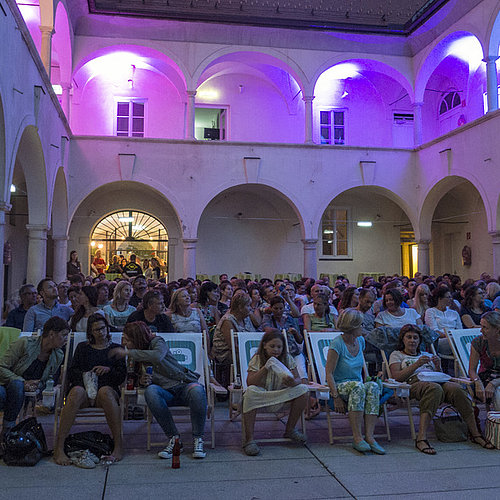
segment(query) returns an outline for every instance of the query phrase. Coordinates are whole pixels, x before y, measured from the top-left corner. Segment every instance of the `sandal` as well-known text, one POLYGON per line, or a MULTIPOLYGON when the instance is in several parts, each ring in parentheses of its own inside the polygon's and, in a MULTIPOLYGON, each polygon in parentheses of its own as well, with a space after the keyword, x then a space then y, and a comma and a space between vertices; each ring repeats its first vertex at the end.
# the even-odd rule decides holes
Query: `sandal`
POLYGON ((309 420, 315 417, 320 414, 321 410, 318 400, 315 398, 310 398, 309 402, 309 406, 306 414, 305 417, 306 420, 309 420))
POLYGON ((68 453, 68 457, 70 458, 72 464, 78 467, 86 469, 92 469, 96 467, 96 463, 89 456, 85 450, 79 450, 72 452, 68 453))
POLYGON ((430 444, 427 439, 424 439, 420 440, 416 440, 415 443, 415 447, 421 452, 428 455, 436 455, 436 451, 430 444), (423 441, 426 446, 424 447, 420 447, 418 443, 422 443, 423 441))
POLYGON ((480 434, 475 436, 470 435, 470 441, 475 444, 477 444, 486 449, 491 449, 489 450, 495 449, 495 447, 492 443, 488 441, 480 434))

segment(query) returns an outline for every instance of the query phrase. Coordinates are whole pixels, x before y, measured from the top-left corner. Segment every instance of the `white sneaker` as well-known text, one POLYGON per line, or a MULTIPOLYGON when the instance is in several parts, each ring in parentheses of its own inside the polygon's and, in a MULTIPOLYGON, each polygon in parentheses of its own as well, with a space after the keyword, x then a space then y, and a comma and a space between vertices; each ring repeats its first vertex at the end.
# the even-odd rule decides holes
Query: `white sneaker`
MULTIPOLYGON (((158 451, 158 456, 163 459, 171 459, 172 457, 173 451, 175 444, 176 439, 180 439, 180 435, 175 435, 170 438, 170 440, 168 444, 164 449, 159 452, 158 451)), ((180 443, 181 453, 183 450, 183 446, 181 441, 180 443)))
POLYGON ((193 441, 193 450, 192 457, 198 459, 202 459, 206 457, 206 452, 204 452, 204 448, 203 439, 200 437, 195 437, 193 441))

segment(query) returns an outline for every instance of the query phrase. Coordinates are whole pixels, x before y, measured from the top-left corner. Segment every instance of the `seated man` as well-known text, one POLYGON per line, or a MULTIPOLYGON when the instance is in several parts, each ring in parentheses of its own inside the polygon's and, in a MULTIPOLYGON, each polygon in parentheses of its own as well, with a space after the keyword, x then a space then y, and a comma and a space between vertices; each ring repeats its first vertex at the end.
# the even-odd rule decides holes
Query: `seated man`
POLYGON ((129 304, 136 308, 141 304, 142 300, 148 289, 147 284, 146 278, 142 275, 138 275, 133 281, 132 285, 133 289, 133 294, 130 299, 129 304))
POLYGON ((316 297, 321 294, 328 296, 329 300, 330 309, 330 313, 334 316, 336 321, 338 315, 338 311, 332 303, 331 298, 331 290, 330 288, 320 284, 314 284, 310 289, 311 302, 303 306, 300 312, 303 318, 307 314, 314 314, 314 309, 313 302, 316 297))
POLYGON ((128 317, 127 322, 128 323, 139 321, 146 323, 146 324, 152 332, 158 332, 162 333, 175 331, 169 317, 164 313, 165 307, 163 296, 160 291, 148 291, 142 299, 143 309, 135 311, 128 317))
POLYGON ((42 297, 42 302, 31 307, 26 314, 23 325, 23 331, 28 332, 35 332, 42 329, 46 321, 52 317, 57 316, 62 318, 67 322, 74 313, 72 308, 58 303, 58 290, 54 282, 49 278, 45 278, 40 281, 37 287, 38 294, 42 297))
POLYGON ((25 391, 31 392, 43 389, 48 379, 55 376, 63 359, 64 355, 62 348, 66 342, 70 327, 64 319, 57 317, 52 317, 44 325, 42 335, 37 338, 31 337, 21 337, 10 345, 8 350, 0 360, 0 409, 4 412, 2 430, 0 434, 0 439, 13 427, 23 404, 25 391))
POLYGON ((19 306, 11 311, 9 313, 6 320, 5 326, 9 327, 13 327, 22 330, 25 316, 27 312, 30 308, 36 304, 37 292, 35 288, 32 284, 25 284, 20 288, 19 293, 20 298, 21 302, 19 306))

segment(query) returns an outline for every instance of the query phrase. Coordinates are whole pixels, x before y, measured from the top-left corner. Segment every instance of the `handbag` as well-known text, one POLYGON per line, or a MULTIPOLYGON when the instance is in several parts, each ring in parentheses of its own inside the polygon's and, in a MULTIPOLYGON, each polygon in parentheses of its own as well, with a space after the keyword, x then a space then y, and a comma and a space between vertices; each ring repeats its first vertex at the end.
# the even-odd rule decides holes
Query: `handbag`
POLYGON ((434 428, 437 439, 442 442, 460 442, 467 441, 468 427, 459 414, 457 413, 452 406, 447 406, 442 409, 440 416, 434 419, 434 428), (445 415, 446 411, 450 409, 453 411, 453 414, 445 415))
POLYGON ((53 453, 47 449, 47 444, 45 434, 42 427, 37 421, 34 416, 24 420, 15 426, 5 435, 3 443, 4 449, 4 454, 3 458, 5 463, 10 466, 33 466, 37 464, 43 456, 49 456, 53 453))
POLYGON ((75 451, 88 450, 95 455, 100 458, 107 455, 111 455, 114 448, 114 442, 111 436, 97 431, 84 431, 79 433, 71 434, 65 439, 64 448, 66 455, 75 451))

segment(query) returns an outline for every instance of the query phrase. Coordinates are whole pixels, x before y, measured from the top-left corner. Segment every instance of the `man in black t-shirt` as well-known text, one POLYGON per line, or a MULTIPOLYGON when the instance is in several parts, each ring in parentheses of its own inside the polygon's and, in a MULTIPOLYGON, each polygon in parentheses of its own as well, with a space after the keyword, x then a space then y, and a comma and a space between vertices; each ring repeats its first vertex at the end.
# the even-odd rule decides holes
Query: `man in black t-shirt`
POLYGON ((130 278, 138 276, 143 274, 141 267, 136 263, 136 255, 131 253, 130 257, 130 261, 124 266, 123 270, 123 274, 130 278))
POLYGON ((148 288, 146 278, 142 275, 138 275, 133 281, 132 288, 133 286, 133 294, 130 299, 129 304, 136 308, 141 304, 144 296, 148 288))
POLYGON ((143 309, 134 312, 128 317, 127 322, 128 323, 139 321, 146 323, 152 332, 166 333, 167 332, 174 332, 174 328, 168 316, 164 312, 165 307, 162 293, 154 290, 146 293, 142 299, 143 309))

